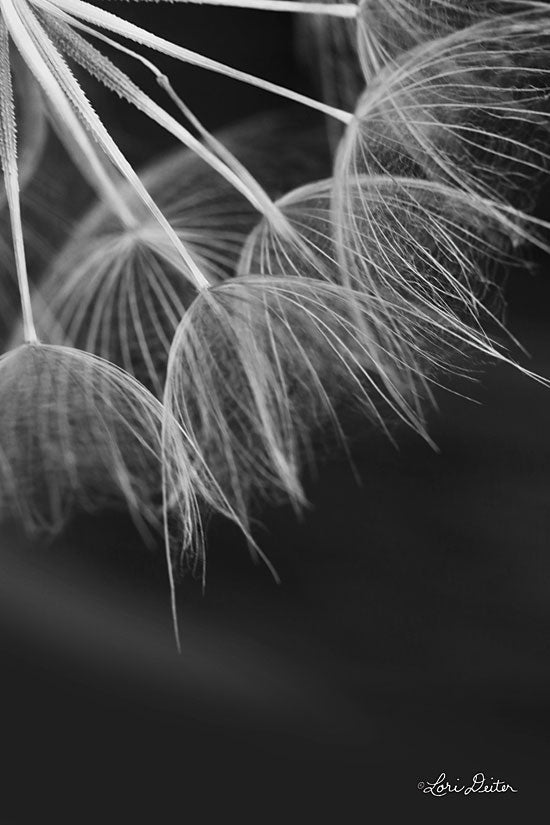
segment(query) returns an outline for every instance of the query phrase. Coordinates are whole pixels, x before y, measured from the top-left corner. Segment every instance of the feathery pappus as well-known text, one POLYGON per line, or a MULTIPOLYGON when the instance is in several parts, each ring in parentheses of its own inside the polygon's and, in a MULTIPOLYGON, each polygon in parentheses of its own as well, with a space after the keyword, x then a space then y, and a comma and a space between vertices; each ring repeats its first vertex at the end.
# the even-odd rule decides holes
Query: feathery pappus
POLYGON ((428 439, 433 390, 470 371, 479 359, 502 361, 545 383, 513 360, 503 319, 498 267, 514 266, 527 243, 547 250, 546 225, 531 214, 550 165, 550 4, 526 0, 363 0, 359 3, 280 0, 195 0, 203 4, 293 14, 311 52, 306 58, 320 98, 309 96, 212 59, 85 0, 0 0, 0 150, 5 186, 0 208, 12 237, 14 272, 3 272, 0 299, 17 280, 21 312, 0 362, 0 517, 17 518, 31 531, 58 532, 73 510, 125 505, 143 530, 164 533, 174 615, 176 570, 203 558, 202 514, 212 510, 237 522, 253 545, 252 516, 264 501, 290 500, 298 509, 305 504, 302 467, 315 461, 314 440, 328 429, 345 443, 341 412, 350 409, 387 433, 399 422, 428 439), (28 230, 22 218, 20 193, 40 164, 45 132, 51 125, 99 201, 31 285, 27 269, 28 230), (213 135, 150 56, 155 53, 259 88, 316 114, 309 122, 280 116, 234 126, 227 134, 213 135), (182 146, 138 174, 97 112, 78 78, 82 72, 141 112, 182 146), (161 104, 116 63, 118 55, 156 78, 161 104), (327 122, 331 126, 331 157, 325 144, 327 122))

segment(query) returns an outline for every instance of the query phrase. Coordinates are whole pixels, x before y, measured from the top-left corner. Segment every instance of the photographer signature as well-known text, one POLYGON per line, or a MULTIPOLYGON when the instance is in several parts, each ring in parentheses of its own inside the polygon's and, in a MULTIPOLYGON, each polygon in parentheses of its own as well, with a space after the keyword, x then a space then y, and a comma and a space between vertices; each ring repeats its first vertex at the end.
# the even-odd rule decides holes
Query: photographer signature
POLYGON ((450 793, 460 793, 466 795, 473 793, 500 793, 511 792, 516 793, 517 791, 513 786, 500 779, 491 778, 487 780, 482 772, 474 774, 470 785, 463 784, 457 779, 455 784, 451 784, 446 778, 446 774, 442 772, 434 782, 424 781, 418 782, 417 786, 423 793, 438 797, 444 796, 450 793))

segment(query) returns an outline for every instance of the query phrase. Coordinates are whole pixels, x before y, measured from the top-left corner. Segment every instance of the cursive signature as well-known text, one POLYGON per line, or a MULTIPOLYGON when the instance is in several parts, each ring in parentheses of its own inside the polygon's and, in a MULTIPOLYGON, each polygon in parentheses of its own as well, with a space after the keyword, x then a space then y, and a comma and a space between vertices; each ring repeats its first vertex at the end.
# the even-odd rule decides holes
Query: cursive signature
POLYGON ((458 778, 455 784, 453 784, 447 780, 445 773, 441 773, 437 779, 433 782, 423 781, 418 782, 417 786, 423 793, 438 797, 444 796, 450 793, 460 793, 466 795, 474 793, 500 793, 511 792, 516 793, 517 791, 512 785, 500 779, 491 778, 487 780, 482 772, 478 772, 473 776, 471 784, 462 784, 458 778))

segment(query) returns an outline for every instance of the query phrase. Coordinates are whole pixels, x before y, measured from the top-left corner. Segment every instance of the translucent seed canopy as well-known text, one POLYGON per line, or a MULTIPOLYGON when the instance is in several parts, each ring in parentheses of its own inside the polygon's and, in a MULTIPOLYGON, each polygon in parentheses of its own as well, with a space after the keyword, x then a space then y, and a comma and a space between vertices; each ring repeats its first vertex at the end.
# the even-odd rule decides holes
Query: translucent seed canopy
POLYGON ((71 348, 42 345, 23 345, 0 358, 0 391, 2 399, 0 414, 0 512, 3 517, 19 517, 25 528, 32 532, 56 533, 75 509, 94 510, 106 506, 126 506, 142 525, 157 523, 161 510, 159 495, 162 409, 160 404, 137 382, 119 369, 96 357, 71 348))

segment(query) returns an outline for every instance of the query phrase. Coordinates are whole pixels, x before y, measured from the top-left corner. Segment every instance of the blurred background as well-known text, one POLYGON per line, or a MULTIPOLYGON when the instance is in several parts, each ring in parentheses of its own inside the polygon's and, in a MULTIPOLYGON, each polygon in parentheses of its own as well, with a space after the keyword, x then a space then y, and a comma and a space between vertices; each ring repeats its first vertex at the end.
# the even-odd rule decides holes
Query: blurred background
MULTIPOLYGON (((472 400, 441 392, 431 429, 438 453, 406 430, 398 435, 399 449, 365 426, 354 434, 351 465, 342 455, 324 462, 306 483, 311 507, 299 518, 285 506, 263 511, 256 536, 282 579, 278 586, 265 566, 252 562, 244 540, 232 526, 214 518, 208 526, 207 587, 189 578, 178 587, 183 653, 176 656, 170 622, 163 547, 146 548, 126 516, 79 517, 48 547, 27 541, 15 528, 2 528, 0 563, 1 740, 5 766, 1 769, 0 823, 161 823, 218 812, 228 817, 247 809, 259 819, 281 810, 289 822, 325 811, 344 822, 391 810, 463 805, 474 821, 490 812, 536 810, 546 795, 550 702, 550 515, 547 486, 550 463, 550 392, 509 368, 482 365, 466 389, 472 400), (418 781, 434 781, 440 773, 467 781, 477 772, 512 783, 519 793, 435 801, 418 793, 418 781)), ((294 47, 292 21, 285 15, 156 4, 124 4, 125 16, 210 56, 300 90, 315 90, 294 47)), ((225 79, 158 58, 184 99, 211 130, 280 106, 273 97, 225 79)), ((522 364, 550 377, 548 260, 532 256, 525 269, 508 277, 509 325, 526 349, 522 364)), ((174 144, 117 99, 90 87, 89 94, 131 159, 138 167, 174 144)), ((89 192, 71 189, 75 209, 84 209, 89 192)), ((548 194, 539 205, 540 216, 550 217, 548 194)))

